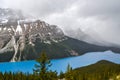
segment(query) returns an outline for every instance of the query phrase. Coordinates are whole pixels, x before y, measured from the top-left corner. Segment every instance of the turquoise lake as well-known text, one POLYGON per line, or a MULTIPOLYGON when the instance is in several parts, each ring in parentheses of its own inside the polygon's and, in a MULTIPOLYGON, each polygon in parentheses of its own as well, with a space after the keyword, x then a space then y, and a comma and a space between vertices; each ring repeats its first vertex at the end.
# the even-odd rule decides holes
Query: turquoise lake
MULTIPOLYGON (((76 68, 85 66, 96 63, 97 62, 101 60, 107 60, 115 63, 120 64, 120 54, 114 53, 110 51, 106 51, 104 52, 95 52, 87 53, 83 55, 75 57, 64 58, 60 59, 55 59, 51 60, 52 65, 50 69, 54 71, 56 70, 58 73, 61 71, 65 72, 66 70, 67 65, 70 64, 73 69, 76 68)), ((31 61, 15 62, 10 62, 0 63, 0 72, 11 72, 9 71, 14 72, 18 72, 18 71, 26 73, 28 72, 31 73, 33 72, 34 64, 37 63, 33 60, 31 61)))

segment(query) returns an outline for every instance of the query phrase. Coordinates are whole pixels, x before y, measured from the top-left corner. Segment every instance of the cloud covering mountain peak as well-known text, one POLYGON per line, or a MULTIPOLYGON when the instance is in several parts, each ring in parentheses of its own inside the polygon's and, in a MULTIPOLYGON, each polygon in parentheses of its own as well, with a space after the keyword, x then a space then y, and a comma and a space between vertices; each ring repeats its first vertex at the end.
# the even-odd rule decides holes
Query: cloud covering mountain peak
MULTIPOLYGON (((83 31, 88 32, 89 29, 94 30, 104 39, 102 40, 106 40, 106 41, 118 44, 120 44, 120 38, 118 37, 120 33, 120 22, 119 24, 120 18, 120 1, 118 0, 112 1, 114 0, 97 0, 93 1, 87 0, 75 0, 77 1, 71 0, 67 1, 63 0, 51 0, 53 1, 45 0, 24 0, 1 0, 0 3, 1 7, 15 8, 20 9, 25 12, 30 14, 36 17, 38 17, 47 22, 51 24, 55 24, 61 27, 64 31, 65 33, 67 29, 75 30, 73 29, 81 28, 83 31), (14 1, 14 5, 13 3, 14 1)), ((98 38, 97 35, 96 38, 98 38)))

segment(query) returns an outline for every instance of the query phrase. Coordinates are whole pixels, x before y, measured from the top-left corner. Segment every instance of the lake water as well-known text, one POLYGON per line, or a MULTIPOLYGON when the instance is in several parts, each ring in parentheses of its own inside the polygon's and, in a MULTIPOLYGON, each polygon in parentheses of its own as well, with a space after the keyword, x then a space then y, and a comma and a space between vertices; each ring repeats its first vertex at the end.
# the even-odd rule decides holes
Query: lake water
MULTIPOLYGON (((120 54, 114 53, 110 51, 105 51, 107 52, 95 52, 87 53, 81 56, 66 58, 61 59, 57 59, 51 60, 52 65, 50 69, 54 71, 56 70, 58 73, 61 71, 65 72, 66 70, 67 65, 70 64, 73 69, 76 68, 85 66, 96 63, 97 62, 101 60, 107 60, 115 63, 120 64, 120 54)), ((37 63, 33 60, 31 61, 15 62, 0 63, 0 72, 9 72, 9 71, 13 72, 17 72, 19 71, 27 73, 26 72, 32 73, 33 72, 34 64, 37 63)))

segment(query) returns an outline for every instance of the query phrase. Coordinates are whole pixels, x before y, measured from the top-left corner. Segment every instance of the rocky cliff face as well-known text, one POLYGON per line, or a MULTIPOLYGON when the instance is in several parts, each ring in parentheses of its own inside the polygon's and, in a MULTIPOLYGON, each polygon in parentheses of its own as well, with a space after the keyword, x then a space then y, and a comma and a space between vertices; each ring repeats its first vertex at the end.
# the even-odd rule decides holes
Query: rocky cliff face
POLYGON ((1 42, 0 50, 0 54, 4 54, 6 52, 13 51, 14 53, 12 59, 11 57, 11 61, 20 61, 21 59, 22 52, 24 51, 26 45, 28 45, 28 44, 32 46, 35 46, 35 44, 34 44, 36 40, 36 38, 37 40, 38 38, 41 43, 50 44, 53 42, 56 43, 60 42, 66 39, 67 39, 61 29, 54 25, 50 25, 44 22, 45 21, 35 20, 18 20, 15 22, 11 22, 1 23, 0 28, 0 44, 1 42), (16 56, 18 55, 19 57, 16 56))

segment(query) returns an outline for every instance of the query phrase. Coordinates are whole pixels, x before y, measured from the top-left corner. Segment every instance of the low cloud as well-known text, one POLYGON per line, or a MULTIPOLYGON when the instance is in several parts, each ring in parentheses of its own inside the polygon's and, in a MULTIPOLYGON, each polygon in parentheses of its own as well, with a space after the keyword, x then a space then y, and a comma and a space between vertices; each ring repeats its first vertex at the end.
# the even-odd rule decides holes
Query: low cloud
MULTIPOLYGON (((65 31, 70 29, 74 30, 78 28, 80 28, 84 31, 89 34, 90 31, 88 30, 94 30, 96 35, 96 33, 98 34, 104 39, 102 40, 106 40, 106 41, 118 44, 120 44, 120 36, 119 38, 120 30, 120 1, 118 0, 93 0, 95 1, 87 0, 51 0, 52 1, 48 0, 1 0, 0 3, 1 7, 7 7, 11 8, 20 9, 23 11, 41 19, 44 20, 49 23, 52 24, 58 25, 60 27, 65 31)), ((96 37, 97 39, 97 36, 96 37)))

